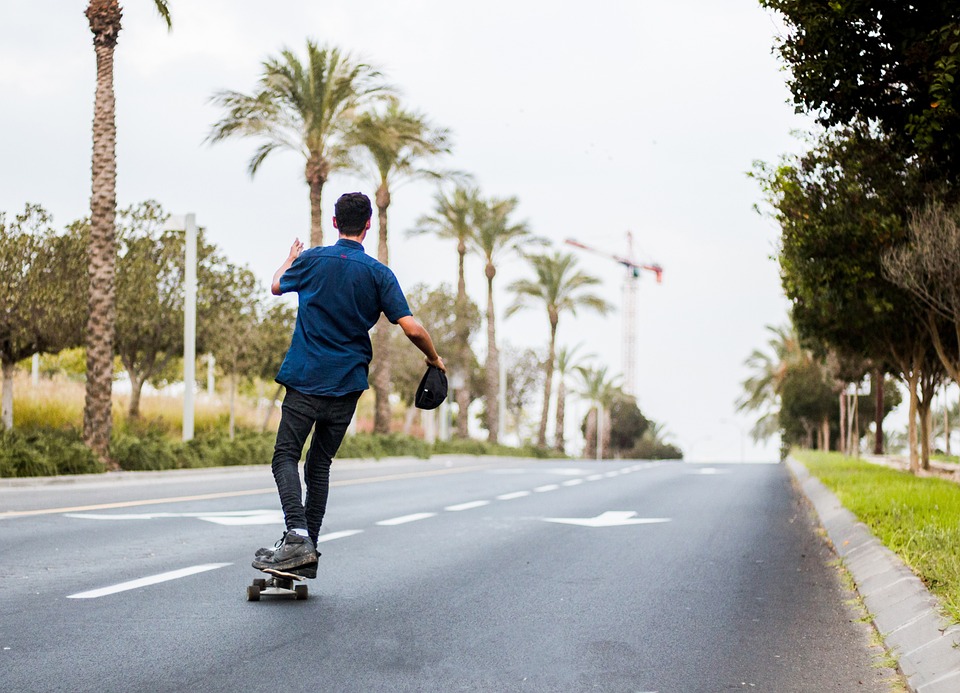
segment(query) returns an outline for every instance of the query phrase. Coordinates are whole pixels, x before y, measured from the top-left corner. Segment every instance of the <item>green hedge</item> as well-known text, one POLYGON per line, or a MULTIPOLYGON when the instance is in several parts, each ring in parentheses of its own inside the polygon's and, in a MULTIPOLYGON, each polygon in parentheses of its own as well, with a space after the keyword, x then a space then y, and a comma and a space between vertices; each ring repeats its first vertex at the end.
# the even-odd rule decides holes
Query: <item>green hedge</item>
MULTIPOLYGON (((265 464, 271 463, 275 439, 275 433, 240 432, 232 441, 223 434, 202 435, 187 443, 174 439, 162 428, 142 427, 127 427, 114 431, 109 450, 111 458, 125 471, 141 471, 265 464)), ((0 433, 0 477, 47 476, 104 472, 104 467, 84 445, 77 431, 43 430, 37 429, 25 433, 17 430, 0 433)), ((452 440, 431 445, 418 438, 401 435, 358 434, 346 437, 337 454, 338 458, 376 459, 403 456, 427 459, 433 454, 489 455, 538 458, 542 459, 561 457, 556 451, 530 446, 515 448, 474 440, 452 440)))

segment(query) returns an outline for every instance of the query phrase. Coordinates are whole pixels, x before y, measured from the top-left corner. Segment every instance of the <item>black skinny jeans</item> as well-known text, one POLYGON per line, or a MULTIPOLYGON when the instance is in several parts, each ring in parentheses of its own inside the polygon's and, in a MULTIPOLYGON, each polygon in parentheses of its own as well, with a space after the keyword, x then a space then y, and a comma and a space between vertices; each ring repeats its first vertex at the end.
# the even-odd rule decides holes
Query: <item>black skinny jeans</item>
POLYGON ((287 529, 306 528, 312 540, 316 542, 325 512, 329 489, 330 466, 355 411, 361 392, 350 393, 339 397, 330 397, 309 395, 287 387, 272 462, 272 470, 278 489, 287 529), (314 435, 306 457, 304 472, 307 500, 303 501, 298 465, 303 448, 310 431, 315 426, 314 435))

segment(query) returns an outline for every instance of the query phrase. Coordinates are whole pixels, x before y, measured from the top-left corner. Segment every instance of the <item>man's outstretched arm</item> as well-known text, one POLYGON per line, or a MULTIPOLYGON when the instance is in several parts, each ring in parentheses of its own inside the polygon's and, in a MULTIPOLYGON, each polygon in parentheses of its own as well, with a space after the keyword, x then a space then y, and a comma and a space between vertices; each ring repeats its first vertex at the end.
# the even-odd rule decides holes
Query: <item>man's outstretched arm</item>
POLYGON ((405 335, 425 356, 426 363, 436 367, 445 372, 445 366, 443 361, 437 352, 430 336, 426 329, 412 316, 406 316, 399 319, 398 323, 405 335))
POLYGON ((296 238, 290 249, 288 256, 273 277, 271 284, 271 290, 272 294, 277 296, 281 295, 280 284, 280 280, 283 275, 290 267, 303 250, 303 243, 296 238))

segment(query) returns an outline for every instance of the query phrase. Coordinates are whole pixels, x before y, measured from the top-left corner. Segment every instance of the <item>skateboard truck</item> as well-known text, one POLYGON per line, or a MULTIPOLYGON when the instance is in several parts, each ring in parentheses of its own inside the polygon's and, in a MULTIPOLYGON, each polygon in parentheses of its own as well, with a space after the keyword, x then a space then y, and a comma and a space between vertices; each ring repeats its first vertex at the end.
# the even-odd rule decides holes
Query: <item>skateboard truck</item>
POLYGON ((253 580, 252 584, 248 586, 246 592, 248 601, 258 601, 264 596, 293 598, 297 600, 304 600, 308 598, 308 585, 294 585, 294 581, 302 581, 303 577, 290 573, 284 573, 280 575, 270 573, 268 578, 258 578, 253 580))

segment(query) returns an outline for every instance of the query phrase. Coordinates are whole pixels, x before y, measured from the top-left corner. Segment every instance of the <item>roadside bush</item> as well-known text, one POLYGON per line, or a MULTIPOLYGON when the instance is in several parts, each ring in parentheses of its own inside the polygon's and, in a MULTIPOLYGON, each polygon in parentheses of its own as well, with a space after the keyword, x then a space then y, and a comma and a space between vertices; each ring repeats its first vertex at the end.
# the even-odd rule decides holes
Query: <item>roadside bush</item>
POLYGON ((431 446, 420 439, 399 434, 392 434, 386 435, 362 433, 345 438, 337 454, 337 458, 379 459, 384 457, 395 456, 411 456, 425 459, 430 457, 431 446))
POLYGON ((104 471, 103 467, 83 444, 77 433, 70 431, 51 430, 53 431, 32 431, 25 434, 18 431, 11 431, 0 433, 0 477, 17 477, 50 476, 61 474, 96 473, 104 471))
POLYGON ((496 456, 519 457, 542 459, 567 458, 566 456, 550 448, 544 448, 529 444, 518 448, 471 439, 452 439, 448 441, 436 441, 433 446, 433 454, 442 454, 483 455, 496 456))
POLYGON ((139 436, 129 433, 120 433, 112 438, 109 450, 110 457, 116 461, 122 470, 133 471, 164 470, 177 468, 177 456, 172 442, 161 433, 150 431, 139 436))

